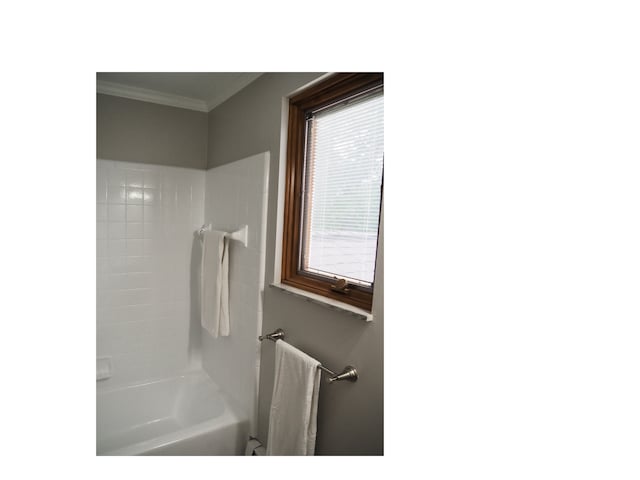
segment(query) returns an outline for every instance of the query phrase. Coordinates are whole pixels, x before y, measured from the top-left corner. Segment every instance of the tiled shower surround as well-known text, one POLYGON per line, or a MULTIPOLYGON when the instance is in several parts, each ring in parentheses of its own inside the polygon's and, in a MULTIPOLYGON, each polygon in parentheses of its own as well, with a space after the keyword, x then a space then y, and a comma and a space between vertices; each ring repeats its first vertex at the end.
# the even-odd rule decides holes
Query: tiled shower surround
POLYGON ((256 409, 259 332, 261 327, 265 245, 268 154, 261 154, 206 171, 191 169, 105 160, 97 160, 97 357, 111 357, 113 372, 111 379, 98 381, 98 389, 131 384, 177 375, 189 369, 203 368, 218 385, 234 397, 254 422, 256 409), (249 226, 249 240, 247 249, 236 242, 230 242, 230 336, 214 339, 200 327, 199 307, 200 241, 195 232, 205 223, 211 223, 214 229, 231 231, 245 224, 249 226))
POLYGON ((112 379, 99 382, 99 387, 126 384, 178 373, 187 367, 190 353, 190 325, 194 312, 191 291, 194 233, 203 224, 205 187, 204 172, 192 169, 97 160, 97 357, 110 356, 113 368, 112 379))

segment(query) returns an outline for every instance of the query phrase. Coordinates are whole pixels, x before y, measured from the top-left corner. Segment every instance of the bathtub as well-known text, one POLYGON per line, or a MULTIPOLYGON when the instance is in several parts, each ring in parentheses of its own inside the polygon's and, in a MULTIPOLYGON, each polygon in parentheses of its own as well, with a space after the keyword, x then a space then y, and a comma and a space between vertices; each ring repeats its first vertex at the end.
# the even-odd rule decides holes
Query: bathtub
POLYGON ((242 455, 249 435, 249 422, 247 416, 238 411, 233 402, 204 372, 193 372, 176 377, 123 387, 99 390, 97 394, 97 455, 242 455))

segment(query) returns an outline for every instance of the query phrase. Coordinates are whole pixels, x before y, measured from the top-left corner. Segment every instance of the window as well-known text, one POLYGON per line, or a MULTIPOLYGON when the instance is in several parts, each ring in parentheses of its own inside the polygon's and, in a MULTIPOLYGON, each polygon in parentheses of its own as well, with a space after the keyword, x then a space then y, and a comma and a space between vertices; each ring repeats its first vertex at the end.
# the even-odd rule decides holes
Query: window
POLYGON ((371 311, 382 187, 384 146, 383 113, 383 75, 377 73, 337 74, 291 98, 289 108, 282 277, 282 283, 344 302, 371 311))

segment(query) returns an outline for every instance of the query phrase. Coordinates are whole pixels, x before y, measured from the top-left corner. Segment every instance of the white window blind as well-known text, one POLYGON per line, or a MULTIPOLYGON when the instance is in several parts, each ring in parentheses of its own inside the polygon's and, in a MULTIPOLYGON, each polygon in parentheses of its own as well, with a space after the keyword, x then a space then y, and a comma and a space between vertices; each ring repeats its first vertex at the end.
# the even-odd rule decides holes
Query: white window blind
POLYGON ((301 265, 303 270, 321 275, 343 277, 354 283, 369 285, 373 283, 377 243, 383 169, 384 141, 383 119, 384 115, 383 94, 380 90, 313 113, 307 121, 305 172, 304 215, 302 238, 301 265))

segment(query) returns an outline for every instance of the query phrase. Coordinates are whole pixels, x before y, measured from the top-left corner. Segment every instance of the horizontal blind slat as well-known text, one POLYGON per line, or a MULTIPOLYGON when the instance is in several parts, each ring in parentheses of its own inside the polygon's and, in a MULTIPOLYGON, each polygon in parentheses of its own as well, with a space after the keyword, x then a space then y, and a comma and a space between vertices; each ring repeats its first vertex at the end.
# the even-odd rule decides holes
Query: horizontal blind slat
POLYGON ((307 226, 308 236, 304 240, 307 246, 302 263, 309 269, 370 283, 373 282, 381 192, 384 139, 383 116, 383 95, 381 93, 353 103, 323 110, 309 119, 307 150, 309 175, 305 197, 308 214, 304 221, 307 226))

